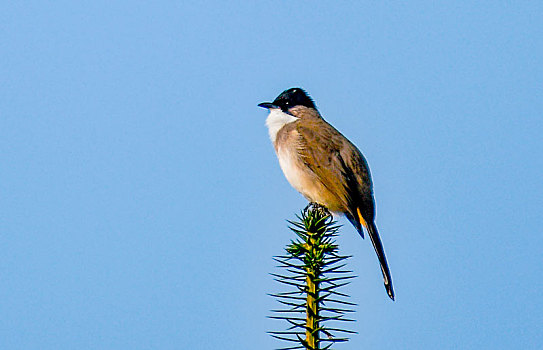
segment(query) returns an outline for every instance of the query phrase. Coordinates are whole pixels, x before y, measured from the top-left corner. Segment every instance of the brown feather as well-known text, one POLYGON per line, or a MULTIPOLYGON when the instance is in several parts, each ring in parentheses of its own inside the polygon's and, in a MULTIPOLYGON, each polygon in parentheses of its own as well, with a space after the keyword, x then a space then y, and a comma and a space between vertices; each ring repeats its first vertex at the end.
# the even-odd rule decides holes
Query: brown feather
POLYGON ((316 110, 300 106, 290 109, 290 113, 301 119, 288 126, 298 133, 297 152, 306 168, 315 174, 316 178, 330 193, 324 193, 316 199, 333 211, 347 212, 357 219, 357 209, 360 208, 365 220, 369 221, 374 219, 374 206, 371 180, 368 166, 360 151, 338 131, 324 120, 316 110))

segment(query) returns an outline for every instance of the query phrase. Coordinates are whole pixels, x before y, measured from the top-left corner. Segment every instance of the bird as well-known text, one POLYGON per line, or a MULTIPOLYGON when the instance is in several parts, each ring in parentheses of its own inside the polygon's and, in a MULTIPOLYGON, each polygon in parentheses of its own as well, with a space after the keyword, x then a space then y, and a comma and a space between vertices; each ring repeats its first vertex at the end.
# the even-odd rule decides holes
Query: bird
POLYGON ((331 212, 344 215, 364 239, 364 233, 362 227, 366 229, 378 258, 384 281, 385 288, 390 299, 394 300, 395 296, 390 272, 382 243, 375 222, 375 205, 372 180, 367 162, 357 147, 324 119, 317 109, 314 101, 303 88, 295 87, 284 91, 272 102, 264 102, 257 105, 270 111, 265 122, 281 168, 288 182, 310 202, 325 206, 331 212))

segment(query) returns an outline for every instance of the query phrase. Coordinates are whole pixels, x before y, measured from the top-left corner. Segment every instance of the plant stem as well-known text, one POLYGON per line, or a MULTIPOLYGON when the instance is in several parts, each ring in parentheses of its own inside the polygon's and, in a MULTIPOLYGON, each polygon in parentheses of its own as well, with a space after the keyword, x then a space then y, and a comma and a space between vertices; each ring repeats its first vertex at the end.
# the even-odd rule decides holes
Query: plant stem
POLYGON ((334 239, 337 234, 339 226, 335 223, 327 209, 317 204, 311 203, 302 212, 298 222, 290 221, 292 230, 298 237, 286 246, 286 255, 274 258, 286 272, 282 274, 272 274, 278 282, 295 288, 295 290, 276 294, 272 294, 287 309, 273 310, 275 314, 272 318, 289 321, 289 328, 285 331, 269 332, 273 337, 283 341, 300 344, 296 346, 290 346, 283 349, 303 348, 307 350, 329 349, 334 344, 347 341, 347 337, 340 334, 351 334, 356 332, 345 329, 338 324, 343 321, 354 321, 345 317, 345 313, 352 312, 347 306, 356 304, 341 300, 348 295, 334 291, 344 286, 353 276, 348 275, 350 271, 343 270, 344 262, 349 257, 338 255, 338 247, 334 239))
MULTIPOLYGON (((318 295, 319 287, 318 279, 320 276, 317 264, 311 264, 306 268, 307 274, 306 281, 308 290, 307 294, 306 311, 306 342, 310 349, 318 349, 319 338, 318 325, 319 316, 318 301, 319 293, 318 295)), ((316 252, 316 241, 314 237, 314 233, 308 232, 310 236, 308 241, 310 256, 315 256, 316 252)))

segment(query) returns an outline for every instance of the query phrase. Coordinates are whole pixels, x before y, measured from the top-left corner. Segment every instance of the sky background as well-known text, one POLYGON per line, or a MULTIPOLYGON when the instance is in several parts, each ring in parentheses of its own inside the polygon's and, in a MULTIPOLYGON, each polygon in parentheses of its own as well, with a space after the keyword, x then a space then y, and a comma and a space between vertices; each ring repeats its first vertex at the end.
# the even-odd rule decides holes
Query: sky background
POLYGON ((269 274, 277 271, 272 256, 281 254, 292 237, 287 224, 307 203, 283 178, 265 128, 266 112, 256 104, 274 99, 282 90, 299 85, 311 94, 324 117, 361 149, 371 166, 377 205, 377 221, 392 273, 397 299, 392 303, 385 293, 378 264, 369 240, 362 240, 346 220, 338 241, 342 253, 354 256, 348 265, 359 276, 346 290, 357 303, 353 339, 337 349, 543 349, 543 281, 543 183, 543 3, 539 1, 372 2, 266 1, 175 1, 5 2, 0 3, 0 299, 0 349, 271 349, 285 345, 265 333, 285 326, 265 317, 278 305, 268 294, 280 290, 269 274))

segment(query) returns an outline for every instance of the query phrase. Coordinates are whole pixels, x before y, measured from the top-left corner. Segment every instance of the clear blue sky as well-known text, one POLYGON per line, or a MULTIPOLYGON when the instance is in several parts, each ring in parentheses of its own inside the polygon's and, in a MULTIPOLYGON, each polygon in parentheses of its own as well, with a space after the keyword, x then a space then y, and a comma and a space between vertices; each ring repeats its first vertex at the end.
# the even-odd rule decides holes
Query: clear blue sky
POLYGON ((266 318, 276 301, 266 295, 279 289, 268 273, 276 271, 272 259, 292 237, 285 223, 307 204, 289 185, 280 171, 264 125, 266 112, 256 106, 292 86, 304 87, 312 96, 325 117, 365 153, 373 173, 377 206, 377 220, 394 278, 397 302, 388 300, 370 241, 362 240, 346 220, 339 241, 344 253, 354 255, 349 264, 359 277, 347 290, 358 304, 354 339, 337 349, 542 349, 543 209, 543 2, 463 1, 440 3, 433 1, 382 2, 248 1, 231 2, 145 1, 47 1, 3 2, 0 6, 0 317, 0 349, 270 349, 284 345, 265 334, 283 326, 266 318))

